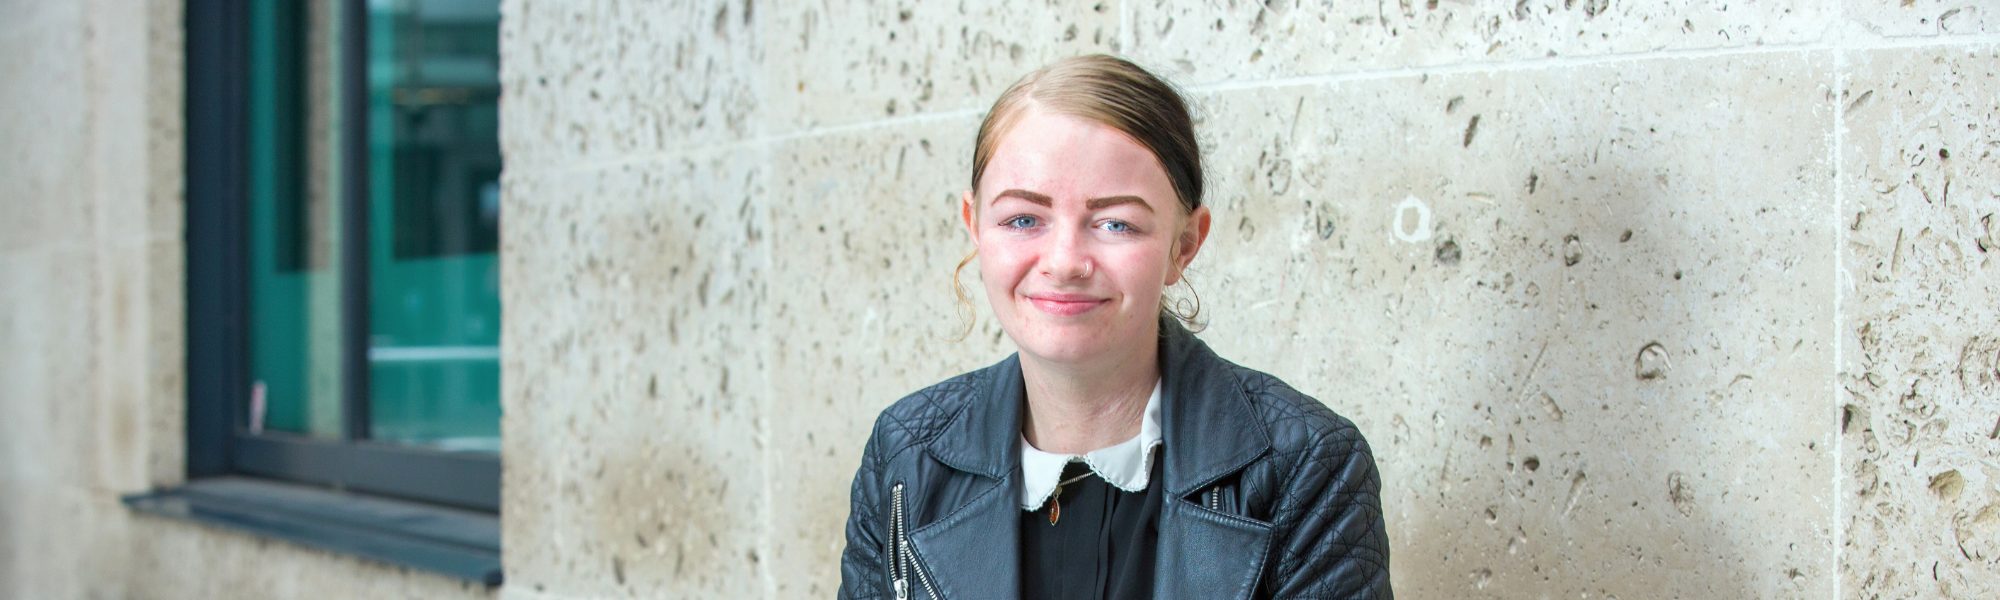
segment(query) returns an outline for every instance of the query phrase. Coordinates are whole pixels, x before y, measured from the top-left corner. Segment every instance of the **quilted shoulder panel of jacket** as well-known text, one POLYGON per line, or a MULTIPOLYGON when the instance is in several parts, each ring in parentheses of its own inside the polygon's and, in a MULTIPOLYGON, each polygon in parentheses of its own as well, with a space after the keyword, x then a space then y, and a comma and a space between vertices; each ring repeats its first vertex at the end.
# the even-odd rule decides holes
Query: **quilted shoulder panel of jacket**
POLYGON ((905 396, 881 412, 876 422, 873 434, 879 459, 886 462, 908 450, 924 447, 937 437, 953 417, 977 399, 984 397, 993 367, 987 367, 956 376, 905 396))

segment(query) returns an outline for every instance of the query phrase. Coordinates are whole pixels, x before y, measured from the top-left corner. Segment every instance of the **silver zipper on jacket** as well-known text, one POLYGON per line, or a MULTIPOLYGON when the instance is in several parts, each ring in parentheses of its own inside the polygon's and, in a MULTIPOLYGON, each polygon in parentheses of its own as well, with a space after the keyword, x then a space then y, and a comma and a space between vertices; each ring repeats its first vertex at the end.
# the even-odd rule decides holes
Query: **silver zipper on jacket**
POLYGON ((902 559, 903 493, 903 484, 899 483, 893 487, 892 514, 889 534, 891 547, 889 560, 887 560, 896 600, 908 600, 908 584, 902 569, 902 559))
POLYGON ((1208 505, 1210 510, 1220 512, 1219 497, 1219 487, 1212 487, 1209 491, 1208 505))
POLYGON ((903 484, 897 483, 893 489, 891 533, 896 555, 889 562, 893 584, 897 600, 907 600, 909 596, 908 578, 913 573, 926 592, 928 598, 934 599, 939 598, 927 576, 915 564, 914 553, 910 545, 904 514, 903 484))

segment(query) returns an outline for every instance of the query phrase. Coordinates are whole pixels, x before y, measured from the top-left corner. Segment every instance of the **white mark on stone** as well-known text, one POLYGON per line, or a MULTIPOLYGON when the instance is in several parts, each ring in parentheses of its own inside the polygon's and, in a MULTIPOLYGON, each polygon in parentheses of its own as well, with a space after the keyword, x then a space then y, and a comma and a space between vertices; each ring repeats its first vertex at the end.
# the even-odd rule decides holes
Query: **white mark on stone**
POLYGON ((1424 202, 1412 195, 1408 195, 1395 208, 1395 216, 1392 226, 1392 233, 1397 240, 1409 243, 1420 243, 1432 238, 1432 212, 1424 202), (1412 213, 1416 214, 1416 223, 1412 225, 1406 223, 1407 215, 1412 213))

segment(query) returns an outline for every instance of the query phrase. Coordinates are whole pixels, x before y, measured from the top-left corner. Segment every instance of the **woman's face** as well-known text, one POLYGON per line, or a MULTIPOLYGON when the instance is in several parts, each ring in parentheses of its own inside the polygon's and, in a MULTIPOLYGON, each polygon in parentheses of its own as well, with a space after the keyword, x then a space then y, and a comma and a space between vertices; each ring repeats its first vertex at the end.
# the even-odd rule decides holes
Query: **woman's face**
POLYGON ((1154 155, 1122 132, 1082 119, 1029 108, 1003 137, 987 164, 979 189, 965 193, 961 214, 977 247, 981 277, 998 320, 1022 352, 1049 362, 1078 364, 1119 359, 1155 339, 1161 294, 1193 257, 1208 229, 1206 208, 1184 216, 1170 180, 1154 155))

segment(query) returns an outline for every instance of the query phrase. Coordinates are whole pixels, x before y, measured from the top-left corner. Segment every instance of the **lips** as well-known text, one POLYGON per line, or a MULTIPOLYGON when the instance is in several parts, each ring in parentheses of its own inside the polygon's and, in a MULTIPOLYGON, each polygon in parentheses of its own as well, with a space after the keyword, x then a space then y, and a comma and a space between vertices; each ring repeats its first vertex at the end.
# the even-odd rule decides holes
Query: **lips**
POLYGON ((1077 294, 1037 294, 1028 296, 1029 301, 1039 310, 1053 316, 1074 316, 1088 312, 1106 304, 1109 300, 1092 296, 1077 294))

